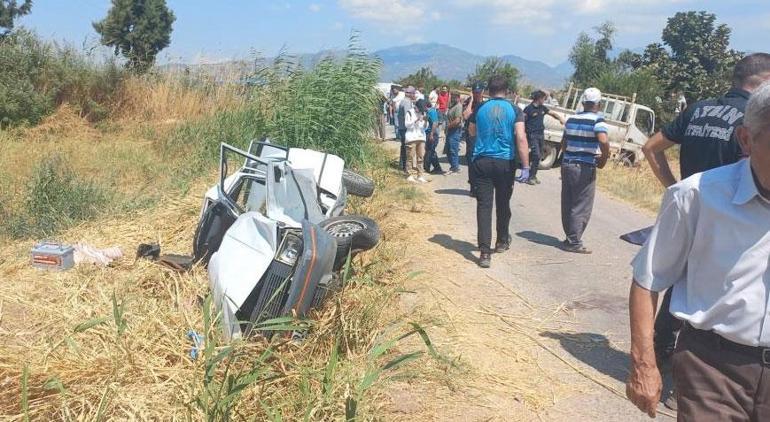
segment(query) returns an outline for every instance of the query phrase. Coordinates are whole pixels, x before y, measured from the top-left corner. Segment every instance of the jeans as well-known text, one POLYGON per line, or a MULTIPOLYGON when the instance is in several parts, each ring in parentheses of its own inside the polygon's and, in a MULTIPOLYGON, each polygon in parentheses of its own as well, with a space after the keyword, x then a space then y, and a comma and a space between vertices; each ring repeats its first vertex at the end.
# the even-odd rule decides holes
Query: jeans
POLYGON ((512 161, 485 157, 481 157, 474 160, 471 165, 475 176, 475 186, 477 202, 477 223, 478 247, 482 253, 491 253, 492 227, 492 215, 493 199, 496 210, 496 231, 498 244, 510 242, 509 228, 511 216, 510 202, 513 191, 514 173, 515 169, 512 161))
POLYGON ((541 160, 544 147, 544 136, 540 134, 527 134, 527 138, 529 142, 530 152, 530 179, 535 179, 538 171, 539 164, 541 160))
POLYGON ((591 217, 595 194, 596 166, 587 163, 573 162, 564 162, 561 167, 562 179, 561 206, 563 228, 569 245, 578 247, 582 245, 582 237, 591 217))
POLYGON ((424 164, 424 168, 426 172, 436 171, 441 172, 442 170, 439 160, 437 149, 439 142, 439 134, 437 129, 434 133, 434 136, 431 137, 429 132, 427 135, 426 148, 426 154, 424 164))
POLYGON ((402 129, 398 128, 397 131, 397 137, 400 142, 400 152, 399 165, 399 169, 405 172, 407 171, 407 151, 406 147, 405 140, 406 129, 402 129))
POLYGON ((459 156, 460 145, 462 137, 462 130, 459 128, 455 128, 449 130, 447 134, 448 158, 450 166, 450 171, 459 171, 460 167, 459 156))

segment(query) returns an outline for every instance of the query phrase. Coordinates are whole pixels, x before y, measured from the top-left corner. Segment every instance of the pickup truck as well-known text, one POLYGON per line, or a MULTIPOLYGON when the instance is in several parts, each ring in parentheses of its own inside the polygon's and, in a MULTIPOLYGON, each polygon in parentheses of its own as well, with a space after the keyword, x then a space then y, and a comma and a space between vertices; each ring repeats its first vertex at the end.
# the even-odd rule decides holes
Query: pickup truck
MULTIPOLYGON (((609 127, 609 139, 612 159, 620 163, 631 166, 644 159, 641 149, 655 129, 655 114, 653 110, 643 105, 636 103, 636 95, 629 97, 619 95, 603 93, 601 107, 605 120, 609 127)), ((564 127, 559 121, 550 116, 545 115, 545 146, 540 164, 540 169, 548 169, 554 166, 558 161, 564 127)), ((582 89, 570 84, 559 105, 545 105, 551 110, 561 115, 565 120, 577 113, 582 111, 582 89)), ((521 99, 516 103, 522 109, 530 103, 530 99, 521 99)))

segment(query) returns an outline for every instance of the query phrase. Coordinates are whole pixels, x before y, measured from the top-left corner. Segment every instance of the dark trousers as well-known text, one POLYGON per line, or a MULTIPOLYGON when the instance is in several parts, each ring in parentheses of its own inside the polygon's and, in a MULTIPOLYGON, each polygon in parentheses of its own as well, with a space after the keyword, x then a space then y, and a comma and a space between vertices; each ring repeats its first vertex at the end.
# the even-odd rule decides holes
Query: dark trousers
POLYGON ((677 403, 677 420, 686 422, 737 421, 770 421, 770 365, 763 365, 760 349, 733 343, 710 331, 697 330, 686 324, 681 332, 673 358, 673 373, 677 403))
POLYGON ((593 207, 595 193, 596 167, 590 163, 572 162, 565 162, 561 164, 562 184, 561 201, 562 223, 567 240, 570 246, 582 246, 582 237, 590 219, 593 207))
POLYGON ((424 171, 429 172, 436 171, 441 172, 442 170, 439 160, 437 149, 439 141, 439 134, 437 129, 432 137, 428 134, 426 138, 426 155, 424 161, 424 171))
POLYGON ((406 172, 407 168, 407 150, 405 141, 405 137, 406 129, 402 129, 398 128, 397 131, 397 137, 400 142, 400 150, 399 167, 402 171, 406 172))
POLYGON ((527 134, 527 139, 529 144, 530 150, 530 179, 535 179, 538 171, 539 164, 541 160, 544 147, 544 136, 540 134, 527 134))
POLYGON ((669 308, 673 289, 669 288, 664 295, 663 299, 654 324, 654 341, 656 352, 659 354, 667 349, 672 350, 676 340, 676 333, 682 328, 682 322, 671 314, 669 308))
POLYGON ((475 174, 472 169, 473 151, 475 147, 475 142, 476 138, 466 134, 466 151, 465 156, 466 162, 468 166, 468 182, 470 186, 471 191, 474 191, 474 186, 475 174))
POLYGON ((496 208, 496 223, 497 243, 510 242, 509 226, 511 215, 510 201, 513 193, 514 169, 513 161, 481 157, 473 161, 471 166, 475 176, 475 186, 477 202, 477 221, 478 247, 482 253, 491 253, 492 227, 492 214, 493 200, 496 208))

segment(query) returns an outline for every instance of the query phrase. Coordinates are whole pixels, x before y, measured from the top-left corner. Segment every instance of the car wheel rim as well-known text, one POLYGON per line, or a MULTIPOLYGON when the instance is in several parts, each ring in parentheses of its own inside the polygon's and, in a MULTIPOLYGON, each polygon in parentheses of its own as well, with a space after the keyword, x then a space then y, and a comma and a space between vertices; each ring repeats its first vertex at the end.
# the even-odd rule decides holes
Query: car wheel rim
POLYGON ((353 221, 343 221, 330 226, 327 229, 328 233, 329 233, 335 237, 349 237, 360 231, 364 229, 364 225, 360 223, 353 221))

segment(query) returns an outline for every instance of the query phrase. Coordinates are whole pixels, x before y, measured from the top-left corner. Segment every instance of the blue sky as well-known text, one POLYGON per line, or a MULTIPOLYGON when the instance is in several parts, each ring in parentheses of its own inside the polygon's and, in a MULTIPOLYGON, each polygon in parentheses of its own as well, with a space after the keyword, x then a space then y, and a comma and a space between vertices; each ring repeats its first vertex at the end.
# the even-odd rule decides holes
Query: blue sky
MULTIPOLYGON (((734 48, 747 51, 769 51, 767 41, 770 37, 770 0, 734 0, 726 1, 704 0, 311 0, 307 1, 209 0, 167 0, 177 18, 170 47, 161 53, 159 61, 213 62, 246 57, 253 51, 272 56, 284 45, 294 54, 346 46, 351 29, 360 31, 364 45, 371 50, 417 42, 442 42, 482 55, 513 54, 551 64, 563 62, 578 33, 609 19, 619 28, 616 44, 621 47, 637 48, 659 40, 666 18, 681 10, 706 10, 717 14, 719 22, 728 24, 733 30, 732 43, 734 48)), ((109 0, 35 0, 31 13, 19 22, 46 37, 92 47, 98 42, 90 22, 104 17, 110 5, 109 0)))

